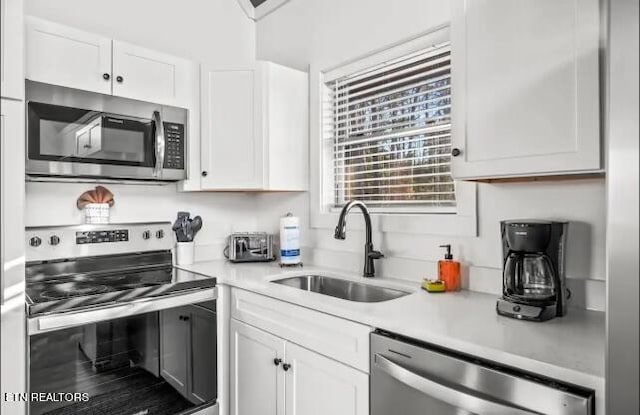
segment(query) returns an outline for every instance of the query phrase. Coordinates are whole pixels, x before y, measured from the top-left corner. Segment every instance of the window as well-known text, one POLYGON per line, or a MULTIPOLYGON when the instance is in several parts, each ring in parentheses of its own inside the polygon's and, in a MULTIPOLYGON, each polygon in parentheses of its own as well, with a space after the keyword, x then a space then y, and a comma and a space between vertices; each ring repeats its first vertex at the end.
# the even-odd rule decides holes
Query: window
POLYGON ((450 47, 447 43, 392 60, 356 73, 345 75, 325 83, 328 93, 324 124, 324 136, 333 156, 325 167, 333 171, 324 173, 333 177, 333 207, 338 208, 351 199, 362 200, 375 210, 410 212, 416 211, 444 213, 455 212, 456 203, 454 183, 451 174, 451 102, 450 47))

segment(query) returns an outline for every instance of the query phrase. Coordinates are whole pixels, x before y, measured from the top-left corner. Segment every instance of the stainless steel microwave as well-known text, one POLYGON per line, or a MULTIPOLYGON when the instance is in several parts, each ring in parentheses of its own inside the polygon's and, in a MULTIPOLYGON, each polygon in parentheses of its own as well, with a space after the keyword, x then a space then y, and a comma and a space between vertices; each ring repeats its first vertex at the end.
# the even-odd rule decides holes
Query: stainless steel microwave
POLYGON ((96 178, 176 181, 186 178, 187 121, 188 111, 184 109, 34 82, 26 81, 27 139, 26 174, 34 176, 78 177, 96 178))

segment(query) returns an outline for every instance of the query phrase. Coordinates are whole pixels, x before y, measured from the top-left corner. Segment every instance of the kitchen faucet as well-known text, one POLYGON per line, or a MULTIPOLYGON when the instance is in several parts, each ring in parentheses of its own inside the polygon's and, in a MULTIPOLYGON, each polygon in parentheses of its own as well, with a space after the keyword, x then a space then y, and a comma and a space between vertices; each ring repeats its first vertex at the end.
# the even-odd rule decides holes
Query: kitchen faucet
POLYGON ((374 250, 372 240, 372 231, 370 214, 366 206, 363 202, 355 200, 350 200, 343 208, 340 214, 337 226, 336 226, 334 235, 335 239, 344 240, 346 237, 346 217, 352 207, 356 206, 359 207, 364 217, 366 230, 366 238, 364 256, 364 266, 363 277, 374 277, 375 275, 374 259, 379 259, 384 256, 381 252, 374 250))

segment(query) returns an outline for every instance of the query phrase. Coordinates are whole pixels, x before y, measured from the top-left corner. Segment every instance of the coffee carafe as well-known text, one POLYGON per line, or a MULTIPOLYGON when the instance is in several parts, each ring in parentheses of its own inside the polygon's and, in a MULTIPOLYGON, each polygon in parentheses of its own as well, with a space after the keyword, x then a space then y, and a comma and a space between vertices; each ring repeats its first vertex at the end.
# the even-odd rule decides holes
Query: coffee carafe
POLYGON ((564 267, 564 257, 567 223, 561 222, 530 220, 501 221, 501 228, 503 251, 503 296, 497 303, 497 314, 524 320, 543 321, 566 314, 566 301, 568 297, 564 267))

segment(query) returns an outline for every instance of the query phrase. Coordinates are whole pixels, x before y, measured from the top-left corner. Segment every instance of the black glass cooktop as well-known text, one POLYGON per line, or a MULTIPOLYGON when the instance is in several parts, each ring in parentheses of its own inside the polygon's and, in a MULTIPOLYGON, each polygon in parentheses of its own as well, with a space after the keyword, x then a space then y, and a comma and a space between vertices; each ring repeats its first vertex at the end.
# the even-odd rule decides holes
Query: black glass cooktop
POLYGON ((215 279, 175 268, 166 262, 156 266, 153 262, 154 258, 138 256, 137 261, 128 261, 124 259, 109 264, 102 261, 88 263, 87 260, 28 265, 26 290, 28 315, 72 311, 115 303, 126 302, 142 298, 162 296, 187 291, 213 287, 216 283, 215 279))

